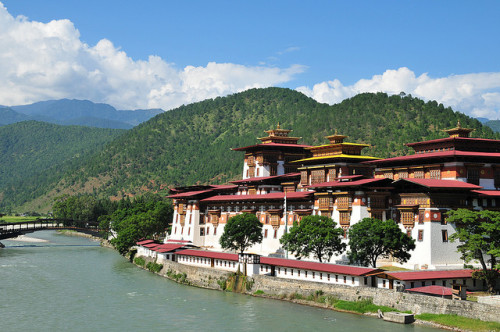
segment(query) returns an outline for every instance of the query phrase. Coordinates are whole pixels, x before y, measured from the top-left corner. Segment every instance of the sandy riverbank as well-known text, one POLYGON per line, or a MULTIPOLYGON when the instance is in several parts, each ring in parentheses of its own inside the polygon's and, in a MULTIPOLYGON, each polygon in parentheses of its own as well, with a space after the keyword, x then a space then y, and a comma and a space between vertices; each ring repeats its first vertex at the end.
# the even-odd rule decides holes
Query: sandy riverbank
POLYGON ((31 237, 24 235, 19 235, 18 237, 14 238, 5 239, 2 241, 15 241, 22 242, 39 243, 43 243, 50 242, 46 240, 33 237, 31 237))

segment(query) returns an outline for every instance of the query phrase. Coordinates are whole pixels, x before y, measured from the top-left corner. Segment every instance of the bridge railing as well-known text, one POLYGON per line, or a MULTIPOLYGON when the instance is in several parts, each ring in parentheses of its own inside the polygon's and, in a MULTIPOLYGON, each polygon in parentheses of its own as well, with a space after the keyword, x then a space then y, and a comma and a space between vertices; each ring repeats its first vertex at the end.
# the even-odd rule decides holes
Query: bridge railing
POLYGON ((0 235, 5 235, 17 233, 27 231, 32 231, 44 229, 69 229, 86 230, 97 233, 100 231, 98 222, 91 222, 74 220, 60 219, 38 219, 33 221, 27 221, 12 223, 0 223, 0 235))

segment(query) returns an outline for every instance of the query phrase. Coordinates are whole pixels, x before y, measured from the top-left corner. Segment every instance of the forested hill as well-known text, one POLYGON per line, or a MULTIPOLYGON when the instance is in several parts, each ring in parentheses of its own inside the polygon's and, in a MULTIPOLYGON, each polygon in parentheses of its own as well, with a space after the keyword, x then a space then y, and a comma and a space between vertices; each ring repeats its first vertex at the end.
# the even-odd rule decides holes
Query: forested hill
POLYGON ((188 105, 163 113, 128 131, 84 163, 79 169, 66 176, 49 195, 45 196, 46 200, 60 192, 73 192, 86 191, 111 196, 133 195, 145 191, 160 191, 171 185, 190 185, 198 183, 220 183, 240 177, 242 170, 243 154, 229 149, 258 143, 257 137, 267 135, 262 131, 274 128, 279 121, 282 128, 293 129, 292 135, 304 137, 300 142, 313 145, 326 143, 324 136, 331 135, 337 129, 339 133, 350 136, 346 141, 372 144, 371 148, 366 150, 367 154, 382 157, 394 156, 409 153, 404 143, 447 136, 441 129, 454 127, 459 119, 463 126, 476 128, 474 135, 479 137, 496 138, 500 137, 476 120, 433 102, 427 102, 408 96, 364 93, 332 106, 319 103, 296 91, 280 88, 251 89, 244 92, 188 105))
POLYGON ((4 200, 20 202, 34 198, 45 191, 46 186, 52 186, 60 180, 65 171, 80 164, 83 159, 87 159, 91 154, 100 150, 106 144, 125 132, 124 130, 91 128, 76 126, 63 126, 34 121, 26 121, 0 127, 0 207, 4 200))

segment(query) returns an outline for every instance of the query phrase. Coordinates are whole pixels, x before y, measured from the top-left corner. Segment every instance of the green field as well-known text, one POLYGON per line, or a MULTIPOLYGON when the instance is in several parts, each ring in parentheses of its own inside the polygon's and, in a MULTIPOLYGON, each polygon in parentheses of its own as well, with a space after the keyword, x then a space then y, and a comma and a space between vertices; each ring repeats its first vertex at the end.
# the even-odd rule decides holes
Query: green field
POLYGON ((43 217, 27 216, 26 217, 20 216, 2 216, 4 217, 0 217, 0 222, 5 223, 15 223, 20 222, 33 221, 41 218, 43 217))
POLYGON ((494 322, 490 322, 482 321, 478 319, 472 319, 460 316, 455 315, 437 314, 433 314, 425 313, 420 315, 416 315, 415 318, 417 319, 434 322, 450 327, 463 329, 471 331, 500 331, 500 323, 494 322))

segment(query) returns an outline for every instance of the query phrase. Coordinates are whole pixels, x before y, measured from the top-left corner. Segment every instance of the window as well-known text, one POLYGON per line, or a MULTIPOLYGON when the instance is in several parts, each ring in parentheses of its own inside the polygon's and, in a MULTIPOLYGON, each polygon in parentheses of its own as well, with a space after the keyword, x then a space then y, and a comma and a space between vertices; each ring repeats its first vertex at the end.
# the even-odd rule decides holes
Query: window
POLYGON ((355 284, 355 277, 351 277, 352 280, 352 284, 355 284))
POLYGON ((420 179, 424 179, 425 178, 425 174, 423 170, 415 170, 414 173, 414 178, 420 179))
POLYGON ((217 233, 217 229, 215 226, 214 230, 214 234, 212 235, 216 235, 217 233))
POLYGON ((366 277, 364 277, 364 285, 367 285, 368 283, 368 278, 366 277))
POLYGON ((308 271, 305 271, 305 277, 307 278, 308 275, 308 271))
POLYGON ((322 280, 322 273, 320 273, 320 280, 322 280))
POLYGON ((329 197, 320 197, 319 200, 319 208, 322 209, 329 209, 331 205, 331 198, 329 197))
POLYGON ((315 277, 315 272, 313 270, 312 275, 313 280, 315 277))
POLYGON ((293 276, 293 269, 290 270, 292 271, 290 271, 292 276, 293 276))
POLYGON ((300 183, 303 185, 307 185, 308 183, 307 184, 308 176, 307 171, 301 171, 301 178, 300 183))
POLYGON ((192 228, 188 228, 188 237, 190 234, 190 229, 192 228))
POLYGON ((423 241, 423 236, 424 230, 418 230, 418 241, 423 241))
POLYGON ((339 212, 339 223, 342 225, 349 225, 350 221, 350 213, 348 212, 339 212))
POLYGON ((410 229, 409 228, 406 232, 407 236, 411 238, 412 236, 412 230, 410 229))
POLYGON ((445 287, 446 285, 446 280, 443 280, 442 282, 442 286, 445 287))
POLYGON ((315 184, 325 182, 325 171, 324 169, 322 170, 315 170, 311 171, 311 184, 315 184))
POLYGON ((273 238, 276 239, 277 238, 277 234, 278 230, 276 229, 275 228, 273 238))
POLYGON ((401 222, 404 224, 413 224, 415 220, 415 215, 413 211, 402 211, 401 214, 401 222))
POLYGON ((418 220, 419 224, 423 224, 424 222, 425 215, 425 211, 424 210, 420 210, 419 213, 419 215, 418 220))
POLYGON ((343 277, 344 283, 345 285, 347 278, 346 276, 345 276, 343 277))
POLYGON ((476 168, 469 168, 471 169, 467 169, 467 182, 472 184, 479 185, 480 179, 480 170, 476 168))
POLYGON ((297 273, 300 278, 300 270, 297 270, 297 273))
MULTIPOLYGON (((284 274, 287 275, 287 269, 285 267, 284 272, 284 274)), ((266 271, 267 271, 267 270, 266 269, 266 271)))
POLYGON ((384 172, 384 178, 393 179, 393 175, 392 171, 388 172, 384 172))
POLYGON ((422 281, 422 287, 425 287, 425 281, 422 281))
POLYGON ((335 281, 338 282, 338 275, 335 275, 335 281))
POLYGON ((204 228, 200 228, 200 236, 204 236, 205 234, 205 229, 204 228))
POLYGON ((448 242, 448 234, 447 230, 442 230, 442 242, 448 242))
POLYGON ((434 279, 432 282, 432 285, 435 285, 436 283, 434 279))
POLYGON ((210 231, 209 233, 210 230, 211 229, 207 227, 206 231, 206 235, 209 235, 210 231))
POLYGON ((408 177, 408 171, 401 171, 399 172, 398 173, 398 178, 401 179, 407 179, 408 177))
POLYGON ((330 274, 327 274, 327 280, 330 281, 330 274))
POLYGON ((440 179, 441 177, 440 178, 441 173, 439 169, 432 169, 434 170, 430 170, 430 179, 440 179))
POLYGON ((383 288, 387 287, 386 286, 386 281, 384 278, 383 283, 383 288))
POLYGON ((268 230, 266 228, 264 231, 264 238, 267 238, 268 234, 268 230))

